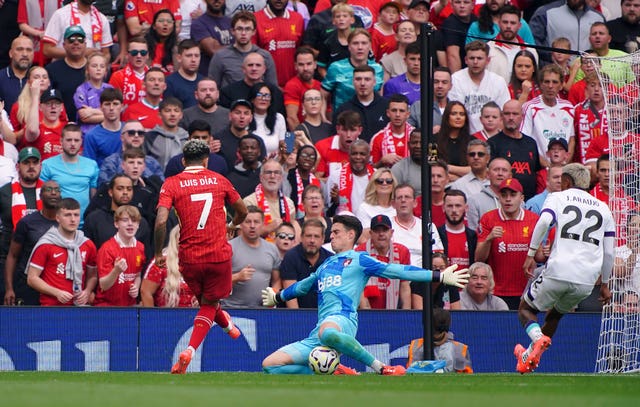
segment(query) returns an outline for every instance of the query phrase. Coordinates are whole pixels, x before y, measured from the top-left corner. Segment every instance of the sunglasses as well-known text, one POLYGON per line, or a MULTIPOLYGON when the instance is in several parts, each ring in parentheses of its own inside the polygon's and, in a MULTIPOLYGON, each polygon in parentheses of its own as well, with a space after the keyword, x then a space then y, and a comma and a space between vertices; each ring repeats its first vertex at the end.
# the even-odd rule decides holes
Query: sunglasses
POLYGON ((148 54, 148 50, 132 50, 128 52, 130 55, 135 57, 139 55, 143 56, 143 57, 147 55, 148 54))
POLYGON ((393 179, 385 179, 379 178, 375 180, 376 183, 380 185, 385 185, 383 184, 392 185, 393 183, 393 179))
POLYGON ((78 36, 74 36, 67 38, 67 40, 70 43, 76 43, 76 42, 81 44, 85 42, 85 37, 78 36))
POLYGON ((469 151, 468 156, 473 157, 479 157, 481 158, 486 156, 488 154, 484 152, 470 152, 469 151))
POLYGON ((272 96, 270 93, 265 93, 259 92, 257 93, 256 94, 256 98, 262 98, 266 100, 270 100, 272 96))
POLYGON ((295 235, 293 234, 289 234, 282 232, 276 235, 277 238, 283 239, 287 239, 291 241, 292 241, 295 239, 295 235))
POLYGON ((146 133, 144 130, 127 130, 126 133, 129 136, 133 137, 135 136, 144 137, 146 133))

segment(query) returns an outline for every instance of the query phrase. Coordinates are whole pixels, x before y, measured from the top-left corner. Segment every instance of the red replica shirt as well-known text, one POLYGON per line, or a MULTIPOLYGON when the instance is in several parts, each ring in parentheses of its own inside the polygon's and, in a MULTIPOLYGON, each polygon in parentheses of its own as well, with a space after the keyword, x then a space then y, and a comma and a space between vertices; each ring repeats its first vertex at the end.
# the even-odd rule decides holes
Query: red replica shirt
POLYGON ((378 63, 384 55, 389 54, 393 52, 397 49, 397 41, 395 37, 395 33, 387 35, 382 32, 374 25, 370 30, 371 36, 371 48, 374 54, 375 59, 378 63))
POLYGON ((344 152, 339 149, 339 135, 334 135, 334 136, 326 138, 317 142, 315 146, 320 156, 320 159, 317 166, 316 171, 323 174, 327 178, 332 171, 339 171, 343 164, 347 163, 349 160, 349 156, 348 152, 344 152))
POLYGON ((128 106, 121 116, 123 122, 131 120, 136 120, 141 122, 145 129, 149 130, 162 123, 159 113, 159 106, 154 107, 145 102, 144 99, 142 101, 128 106))
POLYGON ((598 111, 588 100, 575 107, 574 121, 576 140, 576 150, 574 156, 574 162, 586 163, 586 157, 589 146, 592 142, 601 137, 607 138, 608 131, 606 114, 604 109, 598 111))
MULTIPOLYGON (((363 294, 367 298, 372 309, 393 309, 397 308, 397 298, 399 294, 399 281, 393 281, 389 279, 381 277, 370 277, 365 287, 363 294), (390 303, 388 297, 394 298, 390 303)), ((407 247, 398 243, 392 243, 393 251, 393 263, 407 265, 411 264, 410 253, 407 247)), ((367 250, 367 243, 362 243, 356 247, 355 251, 368 252, 373 257, 382 262, 389 263, 391 260, 388 255, 384 255, 372 252, 371 250, 367 250)))
MULTIPOLYGON (((40 276, 44 282, 53 287, 73 294, 73 281, 66 278, 65 269, 68 257, 67 249, 62 247, 51 244, 43 244, 34 250, 30 265, 43 271, 40 276)), ((80 246, 80 250, 83 261, 83 282, 85 281, 87 267, 96 267, 96 248, 94 244, 91 240, 87 240, 80 246)), ((40 303, 44 306, 60 306, 64 305, 68 306, 73 305, 72 301, 65 304, 59 302, 56 297, 40 294, 40 303)))
POLYGON ((224 209, 225 203, 234 204, 240 197, 230 182, 220 174, 201 167, 187 167, 184 171, 167 179, 161 188, 158 206, 168 208, 175 207, 181 226, 179 246, 180 264, 220 263, 229 260, 232 254, 232 250, 226 239, 226 213, 224 209))
POLYGON ((26 147, 35 147, 40 151, 42 160, 61 154, 62 152, 61 140, 62 130, 67 123, 59 121, 57 125, 53 127, 48 127, 41 121, 39 126, 40 134, 36 140, 32 142, 28 142, 24 138, 22 144, 26 147))
POLYGON ((169 9, 172 13, 175 20, 182 20, 182 17, 180 13, 180 4, 179 0, 129 0, 125 2, 124 13, 125 20, 134 17, 138 17, 141 24, 145 22, 151 25, 152 24, 155 13, 163 9, 169 9))
MULTIPOLYGON (((143 279, 151 281, 159 285, 153 296, 154 298, 154 303, 156 307, 167 307, 167 299, 164 292, 164 289, 167 276, 167 269, 156 266, 155 259, 149 266, 143 279)), ((180 277, 179 296, 179 300, 178 307, 192 307, 198 303, 191 290, 182 277, 180 277)))
MULTIPOLYGON (((13 127, 15 132, 17 132, 25 128, 25 122, 18 120, 18 115, 17 115, 19 107, 19 102, 16 101, 11 108, 10 114, 9 115, 9 119, 13 127)), ((62 104, 62 110, 59 116, 60 122, 67 123, 68 119, 66 110, 62 104)), ((43 114, 40 110, 39 115, 39 121, 43 121, 43 114)), ((24 141, 24 137, 22 140, 24 141)))
POLYGON ((256 34, 253 38, 253 42, 257 44, 260 48, 267 50, 272 56, 276 67, 278 83, 279 87, 284 87, 288 80, 295 76, 295 68, 293 63, 296 49, 301 43, 304 26, 304 21, 302 16, 295 11, 285 10, 283 16, 278 17, 271 13, 268 6, 255 14, 257 25, 256 34))
POLYGON ((527 279, 522 269, 525 260, 527 256, 528 248, 535 225, 539 216, 530 211, 522 209, 517 219, 507 221, 499 208, 486 213, 481 217, 478 227, 478 243, 484 242, 494 226, 501 226, 504 232, 502 237, 493 239, 487 263, 491 266, 494 272, 495 284, 494 294, 500 296, 517 296, 521 295, 527 283, 527 279))
POLYGON ((448 229, 446 229, 448 246, 447 249, 448 261, 450 265, 457 264, 460 269, 468 267, 470 265, 469 256, 469 249, 465 231, 463 228, 460 232, 453 232, 448 229))
POLYGON ((98 277, 101 278, 107 275, 113 270, 114 264, 118 259, 122 258, 126 260, 127 264, 127 269, 119 275, 112 287, 105 291, 103 291, 98 283, 97 291, 94 303, 95 306, 132 306, 136 304, 136 298, 132 298, 129 294, 129 290, 139 276, 146 261, 144 253, 144 245, 136 240, 135 246, 127 247, 121 246, 114 236, 100 247, 98 254, 98 277))
POLYGON ((285 106, 294 105, 298 107, 297 118, 300 123, 304 122, 304 117, 302 113, 303 96, 306 91, 310 89, 315 89, 320 91, 321 87, 321 83, 313 78, 311 84, 302 82, 298 76, 296 75, 289 80, 285 85, 283 90, 284 96, 284 102, 285 106))

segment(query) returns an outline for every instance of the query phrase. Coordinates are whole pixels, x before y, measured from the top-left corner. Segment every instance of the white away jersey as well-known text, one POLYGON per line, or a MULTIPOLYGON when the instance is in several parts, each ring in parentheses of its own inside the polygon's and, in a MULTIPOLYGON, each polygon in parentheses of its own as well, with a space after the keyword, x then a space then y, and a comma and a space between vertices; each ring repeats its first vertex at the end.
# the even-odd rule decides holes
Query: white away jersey
POLYGON ((555 106, 551 107, 544 103, 541 96, 539 96, 523 104, 523 120, 521 126, 521 132, 533 138, 537 144, 540 156, 545 158, 549 140, 553 138, 561 138, 566 140, 568 144, 571 138, 575 136, 574 123, 574 108, 571 103, 563 99, 557 98, 557 102, 555 106))
POLYGON ((606 246, 604 242, 605 238, 613 239, 615 235, 615 225, 611 211, 607 205, 585 191, 573 188, 567 190, 550 194, 544 203, 541 215, 548 213, 553 217, 552 225, 556 226, 555 238, 544 276, 559 280, 583 284, 594 284, 600 275, 604 259, 605 250, 613 250, 613 244, 606 246))

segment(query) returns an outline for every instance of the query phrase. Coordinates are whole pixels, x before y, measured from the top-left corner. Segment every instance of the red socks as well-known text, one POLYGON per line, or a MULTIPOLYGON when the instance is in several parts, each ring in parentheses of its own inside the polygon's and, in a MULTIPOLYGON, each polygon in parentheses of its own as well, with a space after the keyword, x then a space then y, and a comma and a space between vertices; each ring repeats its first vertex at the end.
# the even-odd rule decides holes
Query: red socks
MULTIPOLYGON (((213 325, 214 320, 221 326, 218 320, 222 312, 218 312, 219 305, 216 307, 206 304, 201 306, 200 310, 194 320, 194 328, 188 345, 197 350, 213 325)), ((225 316, 224 318, 227 322, 228 326, 228 321, 225 316)))

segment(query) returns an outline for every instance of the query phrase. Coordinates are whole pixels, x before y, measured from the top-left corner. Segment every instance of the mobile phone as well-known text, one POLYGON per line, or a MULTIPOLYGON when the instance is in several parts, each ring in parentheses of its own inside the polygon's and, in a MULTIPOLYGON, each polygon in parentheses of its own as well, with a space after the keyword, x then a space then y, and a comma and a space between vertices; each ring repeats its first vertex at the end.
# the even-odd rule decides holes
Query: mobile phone
POLYGON ((292 153, 294 149, 295 139, 295 134, 292 132, 287 132, 286 131, 284 140, 285 142, 286 148, 286 152, 288 153, 292 153))

